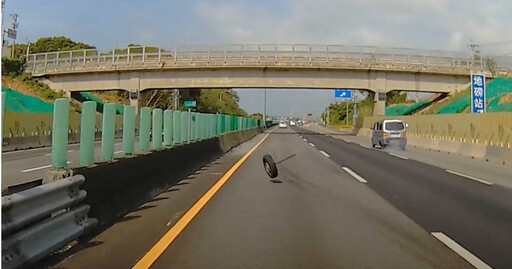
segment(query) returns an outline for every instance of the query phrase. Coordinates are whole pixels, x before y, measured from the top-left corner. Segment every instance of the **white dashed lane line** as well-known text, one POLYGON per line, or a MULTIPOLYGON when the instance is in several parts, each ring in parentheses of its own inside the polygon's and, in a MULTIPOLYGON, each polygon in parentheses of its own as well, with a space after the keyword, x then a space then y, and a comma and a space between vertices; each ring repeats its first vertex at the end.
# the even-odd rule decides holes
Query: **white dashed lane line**
POLYGON ((474 177, 457 172, 449 170, 446 170, 446 172, 462 177, 478 182, 487 185, 492 186, 493 184, 493 183, 474 177))
POLYGON ((432 232, 431 234, 440 241, 460 256, 467 261, 476 268, 479 269, 492 269, 492 267, 488 265, 470 252, 460 245, 455 241, 443 233, 441 232, 432 232))
POLYGON ((310 144, 313 148, 314 147, 316 146, 312 143, 309 143, 309 146, 310 144))
MULTIPOLYGON (((46 165, 38 167, 26 169, 21 171, 23 173, 30 172, 43 169, 52 167, 51 163, 50 165, 46 165)), ((67 164, 71 163, 69 162, 71 161, 67 161, 67 164)))
POLYGON ((342 169, 350 175, 357 180, 362 183, 367 183, 367 180, 362 177, 350 169, 351 168, 346 167, 342 167, 342 169))
POLYGON ((396 154, 392 153, 388 153, 389 155, 402 159, 406 160, 410 158, 403 156, 396 154))
POLYGON ((329 157, 331 156, 327 153, 321 150, 320 149, 320 153, 324 155, 325 157, 329 157))

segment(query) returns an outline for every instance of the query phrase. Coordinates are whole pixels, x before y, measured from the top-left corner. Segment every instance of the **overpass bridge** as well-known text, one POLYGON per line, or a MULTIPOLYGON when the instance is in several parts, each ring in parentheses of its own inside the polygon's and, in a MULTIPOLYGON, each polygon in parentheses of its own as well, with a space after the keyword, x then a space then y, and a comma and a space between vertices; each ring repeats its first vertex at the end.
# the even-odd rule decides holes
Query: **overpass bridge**
MULTIPOLYGON (((468 53, 360 46, 326 45, 258 45, 201 46, 180 46, 169 49, 150 47, 134 47, 103 53, 96 50, 82 50, 32 54, 28 55, 27 71, 47 82, 54 89, 63 90, 69 93, 74 91, 123 90, 130 91, 131 104, 138 106, 138 102, 144 99, 148 90, 161 89, 213 88, 307 88, 318 89, 341 88, 363 89, 373 92, 375 101, 374 115, 384 115, 385 101, 385 93, 395 90, 447 93, 466 88, 469 84, 469 73, 480 72, 490 76, 489 70, 482 59, 473 59, 468 53)), ((499 73, 508 73, 512 68, 497 67, 499 73)))

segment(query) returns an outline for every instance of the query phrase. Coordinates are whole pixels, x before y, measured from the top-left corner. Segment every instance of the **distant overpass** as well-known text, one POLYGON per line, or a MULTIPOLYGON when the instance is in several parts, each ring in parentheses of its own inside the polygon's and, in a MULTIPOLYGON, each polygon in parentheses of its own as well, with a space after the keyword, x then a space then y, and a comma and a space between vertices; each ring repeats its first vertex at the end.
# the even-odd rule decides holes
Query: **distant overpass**
MULTIPOLYGON (((228 46, 184 46, 167 49, 151 47, 133 47, 102 53, 96 50, 85 50, 32 54, 28 56, 27 71, 44 80, 54 89, 63 90, 67 92, 98 90, 126 90, 131 92, 131 104, 138 105, 138 100, 144 100, 147 90, 155 89, 218 88, 307 88, 318 89, 341 88, 364 89, 375 93, 374 115, 384 115, 385 101, 385 93, 396 90, 448 93, 466 88, 469 84, 469 74, 473 72, 481 72, 490 77, 490 73, 483 60, 474 60, 468 53, 358 46, 326 45, 230 45, 228 46)), ((508 73, 512 69, 505 67, 498 67, 497 72, 508 73)))

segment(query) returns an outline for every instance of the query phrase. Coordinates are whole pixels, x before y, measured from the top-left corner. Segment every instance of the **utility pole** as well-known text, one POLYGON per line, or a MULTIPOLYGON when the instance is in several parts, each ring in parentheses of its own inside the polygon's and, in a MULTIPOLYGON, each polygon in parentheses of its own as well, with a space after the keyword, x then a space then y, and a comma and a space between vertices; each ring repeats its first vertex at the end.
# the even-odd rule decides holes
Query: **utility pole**
POLYGON ((348 98, 345 102, 346 106, 346 118, 345 116, 346 122, 346 126, 348 126, 348 121, 349 107, 349 103, 348 98))
POLYGON ((18 19, 19 15, 15 13, 14 14, 10 14, 13 20, 12 27, 13 28, 7 29, 7 33, 8 37, 13 39, 13 42, 11 52, 11 57, 14 58, 15 54, 15 44, 17 36, 18 23, 18 19))
POLYGON ((174 89, 173 92, 173 110, 177 111, 178 110, 179 96, 179 91, 178 89, 174 89))

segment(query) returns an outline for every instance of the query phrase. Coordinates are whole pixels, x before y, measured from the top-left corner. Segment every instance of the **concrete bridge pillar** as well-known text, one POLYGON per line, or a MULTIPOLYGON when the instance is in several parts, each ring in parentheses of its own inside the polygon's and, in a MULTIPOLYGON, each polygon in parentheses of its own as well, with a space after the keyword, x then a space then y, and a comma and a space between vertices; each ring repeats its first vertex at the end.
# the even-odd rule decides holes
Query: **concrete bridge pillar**
POLYGON ((374 101, 373 116, 385 115, 386 99, 386 92, 382 91, 376 91, 374 95, 374 101))
POLYGON ((146 106, 147 100, 148 91, 141 91, 137 89, 130 89, 129 91, 129 95, 130 105, 135 106, 136 108, 136 114, 138 114, 141 108, 145 106, 146 106))

